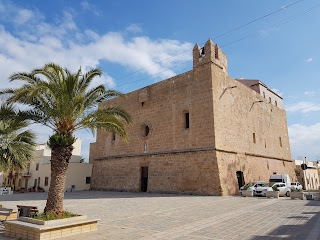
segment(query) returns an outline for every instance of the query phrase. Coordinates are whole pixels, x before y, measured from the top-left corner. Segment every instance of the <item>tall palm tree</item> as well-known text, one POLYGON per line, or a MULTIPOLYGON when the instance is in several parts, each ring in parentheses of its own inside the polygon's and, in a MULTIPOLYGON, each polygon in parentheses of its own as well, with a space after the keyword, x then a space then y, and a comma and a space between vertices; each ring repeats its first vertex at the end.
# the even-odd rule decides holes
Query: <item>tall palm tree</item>
POLYGON ((63 204, 66 173, 69 161, 72 155, 73 145, 76 139, 74 134, 77 130, 84 129, 90 129, 93 134, 96 128, 100 128, 117 134, 125 140, 127 136, 125 128, 125 123, 130 123, 131 119, 128 113, 124 110, 115 106, 109 106, 103 109, 97 109, 97 104, 113 97, 121 96, 122 94, 113 90, 108 90, 102 85, 95 87, 89 87, 95 77, 103 75, 101 70, 97 68, 93 69, 82 75, 81 67, 77 73, 72 73, 67 69, 53 63, 48 63, 43 68, 34 70, 30 73, 19 73, 13 74, 10 78, 11 81, 21 80, 24 84, 20 87, 15 89, 7 89, 0 92, 3 94, 9 94, 8 102, 14 102, 30 106, 32 109, 27 112, 29 116, 34 122, 42 124, 52 129, 54 133, 49 139, 48 144, 52 151, 51 162, 51 179, 46 206, 43 213, 54 212, 57 214, 63 214, 63 204))
POLYGON ((33 155, 35 144, 35 135, 30 131, 25 129, 29 124, 25 118, 21 116, 21 112, 15 111, 12 105, 8 105, 3 103, 0 107, 0 169, 4 171, 8 171, 21 170, 25 168, 33 159, 33 155))

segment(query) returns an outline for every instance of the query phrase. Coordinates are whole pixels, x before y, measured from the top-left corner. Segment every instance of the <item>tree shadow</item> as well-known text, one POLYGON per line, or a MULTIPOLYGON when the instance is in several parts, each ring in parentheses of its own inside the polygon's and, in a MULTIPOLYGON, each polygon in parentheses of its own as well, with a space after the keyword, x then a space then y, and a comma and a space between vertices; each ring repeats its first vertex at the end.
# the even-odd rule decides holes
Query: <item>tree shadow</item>
MULTIPOLYGON (((216 196, 198 195, 190 194, 168 193, 156 193, 136 192, 132 192, 100 191, 95 191, 86 191, 66 192, 64 198, 65 200, 70 199, 94 199, 117 198, 156 198, 167 197, 165 198, 172 197, 214 197, 216 196)), ((47 193, 45 192, 43 193, 32 192, 28 193, 19 193, 10 195, 6 195, 0 196, 0 202, 14 201, 43 200, 47 200, 47 193)))
MULTIPOLYGON (((270 232, 269 232, 267 236, 255 236, 250 240, 261 240, 266 239, 270 240, 279 239, 294 239, 298 240, 307 239, 320 239, 320 232, 319 228, 320 216, 320 211, 318 212, 301 212, 306 216, 291 216, 287 217, 289 222, 290 218, 291 219, 303 220, 304 224, 299 223, 295 225, 282 225, 270 232)), ((304 206, 319 206, 320 210, 320 201, 308 201, 304 206)))

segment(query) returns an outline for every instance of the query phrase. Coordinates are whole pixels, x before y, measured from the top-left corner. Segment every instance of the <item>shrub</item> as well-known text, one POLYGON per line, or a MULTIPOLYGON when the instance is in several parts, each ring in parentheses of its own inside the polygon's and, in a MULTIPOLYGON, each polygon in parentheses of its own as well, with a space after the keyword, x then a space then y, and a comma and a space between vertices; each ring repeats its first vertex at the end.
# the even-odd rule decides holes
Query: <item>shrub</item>
POLYGON ((64 211, 63 215, 58 215, 54 212, 48 212, 47 214, 41 213, 38 214, 34 216, 32 216, 32 218, 45 221, 61 219, 74 217, 79 215, 66 211, 64 211))
POLYGON ((278 186, 276 185, 272 187, 273 191, 279 191, 278 186))
POLYGON ((247 183, 249 184, 244 185, 243 190, 246 190, 250 187, 254 185, 251 183, 247 183))
POLYGON ((291 192, 302 192, 302 189, 292 188, 291 187, 291 192))

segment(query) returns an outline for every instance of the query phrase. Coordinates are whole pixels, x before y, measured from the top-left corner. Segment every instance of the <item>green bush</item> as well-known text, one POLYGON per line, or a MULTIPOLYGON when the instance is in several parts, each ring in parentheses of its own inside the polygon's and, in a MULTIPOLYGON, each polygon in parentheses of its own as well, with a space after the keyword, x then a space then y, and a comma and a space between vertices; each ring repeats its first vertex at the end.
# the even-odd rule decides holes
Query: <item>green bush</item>
POLYGON ((250 187, 254 185, 251 183, 247 183, 249 184, 244 185, 243 190, 246 190, 250 187))
POLYGON ((302 192, 302 189, 291 188, 291 192, 302 192))
POLYGON ((273 191, 279 191, 277 184, 276 186, 274 186, 272 187, 273 191))
POLYGON ((32 216, 32 218, 45 221, 61 219, 75 217, 75 216, 79 216, 79 215, 66 211, 65 211, 63 215, 58 215, 54 212, 48 212, 47 214, 41 213, 38 214, 34 216, 32 216))

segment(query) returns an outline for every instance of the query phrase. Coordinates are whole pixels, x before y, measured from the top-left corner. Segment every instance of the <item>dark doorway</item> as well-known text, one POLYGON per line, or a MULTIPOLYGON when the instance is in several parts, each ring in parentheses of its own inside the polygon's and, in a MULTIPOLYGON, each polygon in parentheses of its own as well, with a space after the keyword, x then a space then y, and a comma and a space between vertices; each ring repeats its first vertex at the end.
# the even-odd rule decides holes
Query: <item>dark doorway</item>
POLYGON ((143 192, 147 192, 148 182, 148 167, 141 167, 141 191, 143 192))
POLYGON ((238 182, 239 190, 245 183, 243 173, 242 171, 237 171, 236 174, 238 182))

